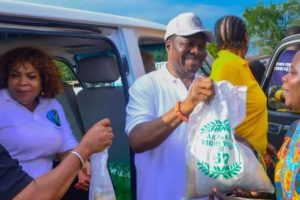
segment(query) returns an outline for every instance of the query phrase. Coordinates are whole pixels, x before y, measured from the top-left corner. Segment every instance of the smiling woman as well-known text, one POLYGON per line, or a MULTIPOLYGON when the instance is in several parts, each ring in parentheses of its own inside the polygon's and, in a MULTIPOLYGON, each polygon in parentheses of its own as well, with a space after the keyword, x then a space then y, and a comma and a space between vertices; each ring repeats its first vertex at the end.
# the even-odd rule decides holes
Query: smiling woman
MULTIPOLYGON (((8 151, 14 159, 18 159, 22 167, 31 177, 35 178, 48 172, 52 169, 53 157, 61 160, 65 157, 67 153, 77 145, 77 142, 73 135, 68 122, 61 106, 54 98, 62 89, 58 71, 51 58, 41 50, 27 47, 21 47, 12 50, 4 54, 0 59, 0 106, 1 104, 0 116, 1 120, 0 125, 0 142, 8 151)), ((89 185, 89 177, 83 170, 79 174, 79 188, 86 189, 89 185)))
POLYGON ((295 55, 293 59, 290 71, 282 78, 283 84, 282 89, 283 87, 283 98, 284 96, 286 106, 290 107, 293 110, 300 110, 300 62, 300 51, 298 51, 295 55))
MULTIPOLYGON (((299 175, 300 159, 299 155, 300 147, 300 129, 299 120, 298 120, 292 124, 285 137, 284 142, 278 154, 279 160, 276 166, 275 174, 276 190, 277 199, 295 199, 299 198, 300 194, 300 173, 299 175)), ((300 51, 298 51, 293 58, 291 68, 288 74, 287 74, 282 78, 283 82, 283 95, 285 99, 285 104, 293 110, 297 110, 300 109, 300 51)))

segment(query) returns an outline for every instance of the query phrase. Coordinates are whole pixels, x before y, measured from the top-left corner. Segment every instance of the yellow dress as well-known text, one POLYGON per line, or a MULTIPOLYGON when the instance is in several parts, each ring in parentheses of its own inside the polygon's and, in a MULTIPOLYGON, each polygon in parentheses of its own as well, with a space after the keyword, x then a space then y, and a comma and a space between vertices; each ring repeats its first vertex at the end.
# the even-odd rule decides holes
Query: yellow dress
POLYGON ((246 114, 246 118, 244 120, 236 129, 236 133, 247 140, 258 151, 263 155, 266 153, 267 143, 267 129, 268 123, 267 104, 266 106, 267 101, 266 97, 264 93, 255 79, 250 69, 247 61, 232 53, 226 50, 222 50, 218 52, 218 57, 212 65, 211 77, 215 82, 225 80, 230 82, 234 85, 240 85, 247 86, 246 114))

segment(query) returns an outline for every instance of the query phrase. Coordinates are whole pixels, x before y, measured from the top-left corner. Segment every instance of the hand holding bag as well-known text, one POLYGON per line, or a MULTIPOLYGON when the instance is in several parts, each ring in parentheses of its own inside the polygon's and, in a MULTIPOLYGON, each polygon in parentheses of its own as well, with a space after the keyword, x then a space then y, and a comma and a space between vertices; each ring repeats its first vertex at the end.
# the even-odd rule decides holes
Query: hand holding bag
POLYGON ((116 199, 113 187, 109 173, 107 167, 107 165, 108 153, 106 148, 103 152, 93 154, 91 157, 91 180, 89 194, 89 200, 116 200, 116 199))

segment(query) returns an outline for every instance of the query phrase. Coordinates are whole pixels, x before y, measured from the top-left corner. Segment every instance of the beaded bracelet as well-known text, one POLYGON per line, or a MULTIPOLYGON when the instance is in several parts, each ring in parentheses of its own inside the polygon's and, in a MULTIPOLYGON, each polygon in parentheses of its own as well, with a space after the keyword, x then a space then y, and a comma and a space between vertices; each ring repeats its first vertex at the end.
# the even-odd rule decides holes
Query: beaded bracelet
POLYGON ((184 115, 181 111, 180 107, 181 103, 180 101, 177 101, 175 108, 175 112, 178 118, 183 121, 188 122, 188 116, 184 115))
POLYGON ((85 162, 84 161, 82 157, 79 153, 75 151, 71 151, 70 153, 74 155, 80 160, 82 167, 83 167, 85 162))

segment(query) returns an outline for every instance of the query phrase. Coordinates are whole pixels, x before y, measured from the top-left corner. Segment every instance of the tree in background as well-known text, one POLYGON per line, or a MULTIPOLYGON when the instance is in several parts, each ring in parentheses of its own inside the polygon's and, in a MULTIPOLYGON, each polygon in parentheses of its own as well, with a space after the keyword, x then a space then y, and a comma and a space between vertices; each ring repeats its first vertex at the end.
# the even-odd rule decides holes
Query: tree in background
POLYGON ((208 43, 206 47, 211 56, 215 59, 218 57, 217 52, 217 47, 216 43, 208 43))
POLYGON ((54 62, 58 68, 61 76, 61 79, 64 81, 72 81, 76 80, 76 77, 75 76, 67 64, 63 62, 58 60, 54 60, 54 62))
POLYGON ((260 49, 260 54, 270 54, 278 43, 284 36, 285 29, 292 25, 300 25, 300 0, 287 0, 286 2, 279 4, 275 4, 271 3, 265 6, 261 0, 255 7, 247 7, 243 14, 244 17, 247 23, 248 32, 251 39, 252 44, 260 49))

